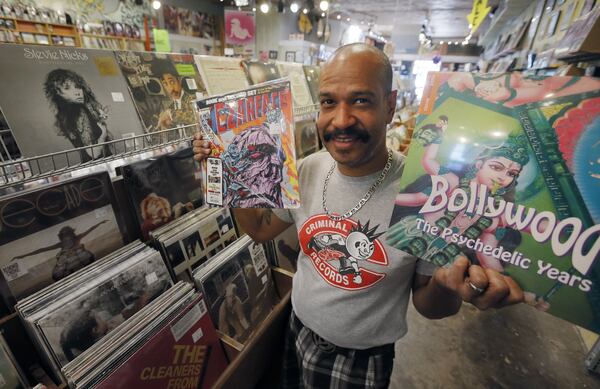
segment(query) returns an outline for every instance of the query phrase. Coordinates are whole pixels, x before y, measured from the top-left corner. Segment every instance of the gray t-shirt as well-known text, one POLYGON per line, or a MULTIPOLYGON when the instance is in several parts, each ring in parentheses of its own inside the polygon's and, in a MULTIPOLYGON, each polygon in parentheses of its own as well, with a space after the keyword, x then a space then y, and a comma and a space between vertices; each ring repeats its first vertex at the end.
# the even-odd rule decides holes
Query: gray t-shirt
MULTIPOLYGON (((292 302, 295 313, 304 324, 323 338, 339 346, 357 349, 363 349, 395 342, 407 332, 406 313, 414 273, 432 275, 435 267, 386 244, 386 236, 403 167, 403 158, 399 153, 394 154, 392 166, 385 179, 367 203, 350 218, 339 222, 332 222, 323 211, 322 198, 325 178, 334 161, 328 152, 320 152, 305 158, 299 169, 301 208, 292 210, 274 210, 276 215, 284 221, 294 223, 297 227, 301 249, 296 273, 293 279, 292 302)), ((361 177, 343 176, 336 167, 329 181, 327 192, 327 206, 331 212, 342 214, 354 207, 365 194, 381 172, 361 177)))

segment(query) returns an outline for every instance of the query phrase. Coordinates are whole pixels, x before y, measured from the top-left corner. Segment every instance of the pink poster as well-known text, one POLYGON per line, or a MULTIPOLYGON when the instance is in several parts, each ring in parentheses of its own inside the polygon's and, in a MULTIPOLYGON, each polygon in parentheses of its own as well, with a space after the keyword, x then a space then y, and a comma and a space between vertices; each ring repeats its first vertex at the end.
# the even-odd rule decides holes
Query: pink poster
POLYGON ((227 45, 243 46, 246 53, 254 53, 255 37, 255 16, 254 12, 244 11, 239 11, 234 9, 230 10, 226 9, 224 14, 225 16, 225 40, 227 45))

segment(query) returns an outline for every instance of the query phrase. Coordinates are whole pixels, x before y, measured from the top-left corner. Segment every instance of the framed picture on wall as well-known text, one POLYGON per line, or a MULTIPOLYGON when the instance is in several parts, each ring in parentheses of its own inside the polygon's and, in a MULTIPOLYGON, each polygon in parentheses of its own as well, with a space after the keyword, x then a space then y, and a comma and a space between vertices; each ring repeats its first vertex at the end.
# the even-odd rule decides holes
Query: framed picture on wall
POLYGON ((285 56, 285 61, 288 62, 295 62, 296 58, 296 52, 294 51, 286 51, 285 56))

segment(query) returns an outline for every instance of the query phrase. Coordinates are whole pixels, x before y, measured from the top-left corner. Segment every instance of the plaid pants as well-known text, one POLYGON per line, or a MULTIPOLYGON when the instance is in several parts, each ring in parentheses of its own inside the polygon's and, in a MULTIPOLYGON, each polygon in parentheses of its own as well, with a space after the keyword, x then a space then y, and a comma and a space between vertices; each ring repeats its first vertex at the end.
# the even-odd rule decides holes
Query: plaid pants
POLYGON ((394 360, 394 343, 363 350, 357 350, 340 347, 328 342, 303 325, 292 311, 285 341, 283 376, 283 388, 330 389, 379 388, 388 388, 394 360))

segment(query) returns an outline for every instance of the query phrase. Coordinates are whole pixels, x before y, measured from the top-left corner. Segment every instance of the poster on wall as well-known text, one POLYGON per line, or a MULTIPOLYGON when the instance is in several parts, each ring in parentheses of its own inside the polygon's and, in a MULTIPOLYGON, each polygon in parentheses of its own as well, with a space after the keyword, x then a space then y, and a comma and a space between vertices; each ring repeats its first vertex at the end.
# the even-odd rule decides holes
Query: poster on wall
POLYGON ((165 4, 163 7, 163 12, 165 27, 170 33, 208 39, 212 39, 215 35, 215 19, 213 15, 188 9, 181 8, 165 4))
POLYGON ((227 9, 224 11, 225 25, 225 41, 226 45, 232 45, 236 54, 252 56, 255 54, 255 34, 256 30, 255 19, 255 13, 248 11, 239 11, 236 9, 227 9))
POLYGON ((472 262, 511 276, 525 292, 525 301, 539 309, 596 332, 600 332, 600 210, 598 206, 600 167, 598 162, 600 155, 600 81, 582 77, 537 77, 533 79, 507 74, 490 76, 486 79, 466 73, 430 73, 419 111, 419 117, 395 204, 387 240, 394 247, 441 266, 448 266, 460 255, 467 256, 472 262))
MULTIPOLYGON (((127 88, 113 54, 109 51, 0 44, 0 108, 24 157, 32 157, 96 144, 142 134, 142 128, 127 88)), ((70 154, 71 163, 84 162, 114 154, 114 148, 101 146, 70 154)))
POLYGON ((167 54, 125 51, 117 51, 115 54, 123 75, 129 86, 138 113, 142 120, 146 132, 153 132, 182 126, 191 125, 196 123, 193 107, 193 101, 207 93, 197 69, 192 55, 180 54, 167 54))

